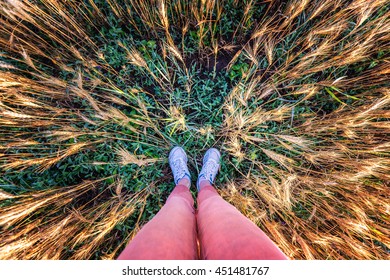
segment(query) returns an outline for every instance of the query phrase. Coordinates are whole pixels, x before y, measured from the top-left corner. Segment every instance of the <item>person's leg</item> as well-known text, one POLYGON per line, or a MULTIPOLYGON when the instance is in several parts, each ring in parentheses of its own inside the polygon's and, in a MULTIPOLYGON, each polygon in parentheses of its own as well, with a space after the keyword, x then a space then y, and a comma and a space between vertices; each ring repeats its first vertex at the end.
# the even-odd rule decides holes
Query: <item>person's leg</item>
POLYGON ((198 195, 198 212, 197 217, 198 235, 200 242, 202 259, 258 259, 267 260, 288 259, 282 252, 265 233, 252 222, 243 215, 233 206, 221 198, 213 186, 210 185, 202 187, 198 195))
POLYGON ((197 182, 198 194, 198 211, 197 216, 198 238, 200 243, 201 259, 214 259, 218 260, 227 259, 267 259, 271 260, 282 259, 287 259, 280 249, 267 237, 265 233, 252 222, 243 215, 233 206, 224 200, 217 192, 211 184, 212 184, 219 169, 220 155, 219 151, 215 149, 211 149, 206 152, 203 162, 203 166, 197 182))
POLYGON ((192 196, 189 190, 190 186, 190 175, 187 166, 187 157, 183 149, 179 147, 176 147, 171 150, 169 157, 169 162, 173 173, 176 186, 168 198, 166 203, 153 219, 147 223, 133 239, 119 256, 118 260, 130 259, 134 260, 159 259, 198 259, 196 231, 196 223, 193 205, 194 203, 192 196))
POLYGON ((197 253, 196 230, 196 224, 193 205, 194 201, 188 187, 184 185, 178 184, 168 198, 166 203, 152 220, 148 222, 130 242, 118 258, 120 260, 129 259, 133 260, 160 259, 197 259, 197 253))

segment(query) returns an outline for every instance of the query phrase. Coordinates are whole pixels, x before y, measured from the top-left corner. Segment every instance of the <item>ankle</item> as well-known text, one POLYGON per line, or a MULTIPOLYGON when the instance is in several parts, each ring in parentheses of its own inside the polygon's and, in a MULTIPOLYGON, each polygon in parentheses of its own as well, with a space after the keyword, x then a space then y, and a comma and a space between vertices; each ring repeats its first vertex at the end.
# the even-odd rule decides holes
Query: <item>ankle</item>
POLYGON ((177 185, 183 185, 189 188, 190 188, 191 183, 189 179, 186 177, 184 177, 178 181, 177 185))
POLYGON ((200 179, 199 182, 199 191, 203 188, 208 186, 212 186, 212 184, 208 181, 210 180, 204 179, 200 179))

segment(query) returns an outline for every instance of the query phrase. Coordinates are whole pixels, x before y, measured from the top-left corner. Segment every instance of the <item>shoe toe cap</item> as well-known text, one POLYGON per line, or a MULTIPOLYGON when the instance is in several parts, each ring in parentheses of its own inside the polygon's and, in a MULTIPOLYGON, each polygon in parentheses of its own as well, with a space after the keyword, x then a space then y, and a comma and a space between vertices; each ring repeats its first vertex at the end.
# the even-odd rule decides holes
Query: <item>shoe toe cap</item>
POLYGON ((181 158, 187 159, 186 153, 185 152, 183 148, 179 146, 175 146, 170 152, 169 156, 169 160, 172 160, 174 158, 183 157, 181 158))
POLYGON ((206 161, 210 159, 212 159, 218 162, 219 162, 221 155, 219 151, 215 148, 210 148, 206 153, 204 158, 205 160, 206 161))

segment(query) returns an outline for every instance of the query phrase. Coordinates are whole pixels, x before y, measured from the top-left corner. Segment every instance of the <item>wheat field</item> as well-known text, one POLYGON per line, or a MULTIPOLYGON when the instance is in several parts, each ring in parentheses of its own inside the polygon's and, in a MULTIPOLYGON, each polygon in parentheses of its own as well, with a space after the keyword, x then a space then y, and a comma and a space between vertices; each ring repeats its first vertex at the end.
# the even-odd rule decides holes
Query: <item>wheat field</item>
POLYGON ((390 2, 385 0, 287 0, 195 0, 67 0, 1 0, 0 8, 0 259, 114 259, 141 227, 157 213, 174 186, 167 159, 168 151, 175 145, 182 145, 189 154, 191 175, 195 181, 204 151, 213 146, 221 149, 223 161, 216 185, 221 195, 261 228, 290 259, 390 259, 390 48, 390 2))

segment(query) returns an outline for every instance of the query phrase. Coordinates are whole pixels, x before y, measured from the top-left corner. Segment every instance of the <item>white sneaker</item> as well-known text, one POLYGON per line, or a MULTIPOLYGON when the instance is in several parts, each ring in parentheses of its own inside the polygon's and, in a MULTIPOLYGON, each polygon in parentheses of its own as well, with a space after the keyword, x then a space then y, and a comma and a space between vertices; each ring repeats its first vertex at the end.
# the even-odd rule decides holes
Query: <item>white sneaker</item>
POLYGON ((186 177, 190 180, 190 174, 187 165, 188 159, 186 154, 183 148, 176 146, 170 151, 169 158, 169 163, 174 177, 174 181, 176 185, 182 178, 186 177))
POLYGON ((219 151, 218 150, 214 148, 210 148, 205 154, 203 160, 203 165, 198 177, 197 184, 196 183, 198 191, 200 190, 199 184, 201 180, 207 180, 212 184, 213 184, 220 167, 220 160, 221 156, 219 151))

